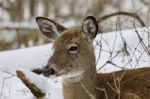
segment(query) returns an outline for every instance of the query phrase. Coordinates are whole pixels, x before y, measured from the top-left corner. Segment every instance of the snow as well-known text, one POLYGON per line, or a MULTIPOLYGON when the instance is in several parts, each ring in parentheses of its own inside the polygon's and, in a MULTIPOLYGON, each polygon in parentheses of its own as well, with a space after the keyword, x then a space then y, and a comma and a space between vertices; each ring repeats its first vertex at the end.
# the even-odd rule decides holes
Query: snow
MULTIPOLYGON (((128 30, 124 31, 119 31, 115 33, 109 33, 100 35, 102 36, 97 36, 96 41, 100 41, 101 39, 102 47, 102 48, 108 51, 114 52, 122 49, 124 45, 121 37, 121 35, 126 42, 128 47, 127 50, 129 52, 130 56, 124 55, 126 53, 120 52, 118 56, 113 59, 113 63, 118 64, 116 65, 121 66, 127 68, 131 68, 143 66, 150 66, 150 60, 149 56, 145 52, 142 46, 141 45, 140 40, 139 40, 137 35, 135 31, 133 30, 128 30), (131 64, 126 65, 131 58, 133 60, 129 63, 131 64)), ((111 54, 105 51, 102 51, 101 54, 101 58, 98 63, 97 67, 100 67, 104 65, 106 61, 108 61, 110 55, 111 54)), ((139 35, 143 38, 143 42, 148 46, 148 30, 145 28, 141 28, 143 29, 138 29, 139 35)), ((113 66, 113 69, 111 64, 107 64, 104 68, 102 68, 101 72, 110 72, 110 70, 113 71, 120 70, 120 68, 117 68, 113 66)), ((98 57, 99 49, 96 48, 96 57, 98 57)), ((113 56, 117 53, 115 53, 111 56, 113 56)))
MULTIPOLYGON (((35 74, 29 71, 35 68, 41 68, 47 63, 48 59, 52 54, 53 53, 52 44, 47 44, 42 46, 32 47, 28 48, 9 51, 0 52, 0 75, 1 73, 0 80, 0 95, 1 93, 0 99, 14 99, 18 98, 25 99, 35 99, 35 98, 31 93, 22 83, 16 76, 15 71, 18 70, 22 70, 30 81, 36 84, 42 91, 42 92, 46 93, 46 99, 63 99, 62 91, 61 78, 62 77, 47 79, 40 75, 40 76, 35 74)), ((123 68, 136 68, 150 66, 150 59, 149 57, 142 47, 137 35, 135 31, 133 30, 126 30, 124 31, 113 32, 107 33, 99 34, 94 42, 96 57, 98 60, 100 48, 101 49, 102 48, 99 60, 97 64, 97 69, 102 68, 97 72, 109 72, 119 70, 123 68), (122 52, 118 54, 115 58, 112 57, 116 55, 116 54, 118 50, 122 49, 124 45, 122 40, 125 40, 127 45, 127 50, 130 55, 126 55, 122 52), (106 64, 103 68, 103 66, 108 60, 109 59, 110 60, 117 65, 117 66, 115 66, 111 64, 106 64), (116 50, 116 53, 113 53, 111 57, 109 52, 115 52, 116 50), (97 45, 96 41, 97 43, 101 45, 101 47, 97 45), (120 66, 121 68, 116 67, 120 66), (131 60, 129 63, 127 62, 131 60)), ((138 31, 144 42, 147 47, 150 43, 148 39, 148 33, 149 33, 147 28, 140 28, 142 29, 138 29, 138 31)))
POLYGON ((50 56, 51 52, 52 44, 47 44, 49 45, 44 45, 36 47, 23 49, 10 51, 0 52, 0 70, 9 70, 16 69, 14 70, 22 68, 28 69, 32 70, 30 69, 38 68, 45 65, 49 56, 50 56))
POLYGON ((30 82, 35 84, 43 93, 47 93, 46 94, 45 98, 51 98, 52 97, 54 99, 60 99, 60 94, 62 98, 63 97, 62 94, 61 90, 60 90, 62 86, 61 85, 60 80, 61 82, 61 77, 60 79, 58 78, 54 78, 48 79, 42 76, 37 75, 29 71, 25 70, 20 70, 25 74, 26 78, 29 78, 27 79, 31 81, 30 82), (55 94, 58 94, 59 92, 59 96, 55 94))

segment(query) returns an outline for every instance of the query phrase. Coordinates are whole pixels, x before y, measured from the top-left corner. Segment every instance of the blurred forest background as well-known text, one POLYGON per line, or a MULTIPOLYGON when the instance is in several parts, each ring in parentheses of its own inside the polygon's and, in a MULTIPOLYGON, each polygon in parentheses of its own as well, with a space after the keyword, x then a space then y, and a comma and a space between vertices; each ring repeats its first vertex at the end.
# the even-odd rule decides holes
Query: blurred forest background
POLYGON ((102 32, 106 32, 118 30, 123 29, 131 29, 135 27, 142 27, 142 26, 139 21, 138 22, 135 18, 124 15, 119 15, 115 16, 105 19, 105 21, 100 21, 103 16, 120 11, 123 11, 133 13, 136 17, 140 17, 142 21, 147 25, 145 26, 149 26, 149 22, 150 16, 149 18, 150 6, 150 0, 0 0, 0 51, 21 48, 44 44, 50 42, 42 36, 39 31, 36 23, 35 22, 35 17, 39 16, 43 16, 54 20, 60 23, 65 25, 67 27, 71 27, 80 26, 82 22, 83 19, 88 15, 92 15, 96 17, 99 23, 99 27, 100 27, 102 32), (119 24, 117 24, 117 23, 119 19, 119 24))

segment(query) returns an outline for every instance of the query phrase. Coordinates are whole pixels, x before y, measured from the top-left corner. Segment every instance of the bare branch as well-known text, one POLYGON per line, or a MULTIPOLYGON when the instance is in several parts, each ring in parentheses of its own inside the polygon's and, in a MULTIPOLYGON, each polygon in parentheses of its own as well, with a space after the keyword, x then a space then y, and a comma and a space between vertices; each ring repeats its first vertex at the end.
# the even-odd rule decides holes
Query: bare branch
POLYGON ((43 99, 41 98, 45 96, 46 95, 42 92, 41 91, 36 85, 32 83, 26 78, 25 79, 25 75, 20 71, 16 71, 18 78, 24 83, 26 87, 28 87, 32 94, 38 99, 43 99))
POLYGON ((107 19, 108 18, 112 17, 113 16, 122 15, 132 17, 139 21, 142 27, 146 26, 142 19, 135 13, 132 13, 120 11, 118 12, 112 13, 104 16, 102 17, 98 20, 96 21, 99 23, 107 19))

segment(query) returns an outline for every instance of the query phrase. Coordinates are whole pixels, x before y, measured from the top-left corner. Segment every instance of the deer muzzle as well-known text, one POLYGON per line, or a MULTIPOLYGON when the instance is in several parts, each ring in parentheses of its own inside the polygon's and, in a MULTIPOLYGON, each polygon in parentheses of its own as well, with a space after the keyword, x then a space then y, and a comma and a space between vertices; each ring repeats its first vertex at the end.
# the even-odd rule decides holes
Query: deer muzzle
POLYGON ((48 77, 52 76, 50 75, 54 75, 58 76, 63 74, 64 73, 64 69, 59 69, 55 67, 57 66, 53 65, 47 65, 43 70, 43 76, 48 77))

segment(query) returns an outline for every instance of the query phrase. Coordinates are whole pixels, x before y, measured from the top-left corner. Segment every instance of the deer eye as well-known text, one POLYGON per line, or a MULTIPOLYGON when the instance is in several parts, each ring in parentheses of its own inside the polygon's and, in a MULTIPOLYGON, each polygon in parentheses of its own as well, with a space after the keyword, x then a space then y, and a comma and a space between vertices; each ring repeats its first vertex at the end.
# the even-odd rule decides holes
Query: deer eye
POLYGON ((70 52, 68 53, 75 54, 78 52, 79 48, 78 44, 73 44, 69 45, 68 51, 70 52))

